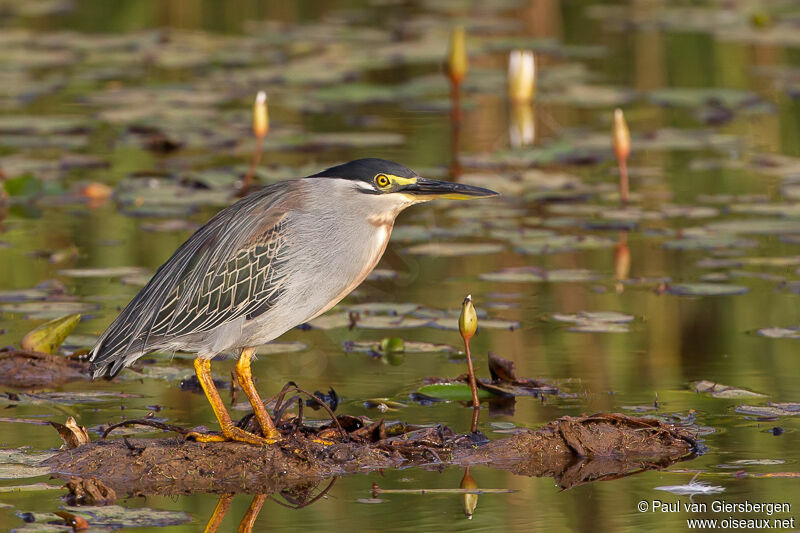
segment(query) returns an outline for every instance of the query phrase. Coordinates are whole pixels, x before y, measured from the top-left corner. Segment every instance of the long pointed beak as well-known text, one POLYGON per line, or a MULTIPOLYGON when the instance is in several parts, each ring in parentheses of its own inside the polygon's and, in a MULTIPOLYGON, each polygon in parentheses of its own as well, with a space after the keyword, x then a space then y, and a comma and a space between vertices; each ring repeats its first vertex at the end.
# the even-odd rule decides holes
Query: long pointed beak
POLYGON ((418 197, 427 199, 442 198, 462 200, 497 196, 499 193, 488 189, 464 184, 430 179, 418 177, 415 181, 403 187, 403 192, 411 194, 418 197))

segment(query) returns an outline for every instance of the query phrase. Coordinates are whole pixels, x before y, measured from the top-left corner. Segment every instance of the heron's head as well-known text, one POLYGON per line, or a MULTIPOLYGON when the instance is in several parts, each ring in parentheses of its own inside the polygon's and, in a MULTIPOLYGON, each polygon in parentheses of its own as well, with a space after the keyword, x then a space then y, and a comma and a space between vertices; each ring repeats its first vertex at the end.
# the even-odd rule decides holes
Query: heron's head
POLYGON ((484 188, 457 183, 424 178, 400 164, 379 158, 366 158, 352 161, 323 171, 310 177, 337 178, 351 183, 353 194, 362 194, 361 200, 378 204, 403 208, 413 204, 442 198, 462 200, 495 196, 499 193, 484 188))

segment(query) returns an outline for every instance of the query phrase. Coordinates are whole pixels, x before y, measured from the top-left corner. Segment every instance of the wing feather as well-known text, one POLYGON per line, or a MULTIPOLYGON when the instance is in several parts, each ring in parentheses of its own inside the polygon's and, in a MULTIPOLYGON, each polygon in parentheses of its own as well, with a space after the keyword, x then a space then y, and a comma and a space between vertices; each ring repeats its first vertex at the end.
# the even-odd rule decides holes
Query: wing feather
POLYGON ((271 308, 280 296, 285 283, 286 272, 282 268, 286 252, 286 238, 287 212, 299 203, 297 180, 291 180, 266 187, 220 212, 186 241, 157 271, 151 280, 128 305, 100 338, 93 349, 90 361, 94 376, 115 373, 149 351, 169 345, 177 339, 185 339, 200 334, 208 334, 241 318, 252 319, 271 308))

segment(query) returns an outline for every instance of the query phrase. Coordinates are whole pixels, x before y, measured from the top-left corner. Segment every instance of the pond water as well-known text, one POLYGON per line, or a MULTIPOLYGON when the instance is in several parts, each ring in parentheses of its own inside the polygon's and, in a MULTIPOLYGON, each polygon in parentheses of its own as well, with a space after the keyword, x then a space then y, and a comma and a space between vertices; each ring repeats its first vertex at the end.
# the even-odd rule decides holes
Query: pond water
MULTIPOLYGON (((279 339, 284 345, 252 366, 260 391, 268 397, 291 379, 310 391, 334 389, 341 398, 339 412, 469 429, 471 409, 458 401, 421 405, 409 397, 429 376, 454 377, 466 371, 453 318, 468 293, 485 316, 471 347, 479 375, 486 377, 489 350, 515 362, 517 375, 545 380, 562 390, 545 400, 519 396, 511 413, 482 410, 479 429, 493 440, 514 427, 536 428, 561 416, 604 411, 695 419, 704 429, 705 454, 669 468, 560 490, 551 478, 531 478, 481 467, 470 470, 480 488, 514 489, 510 494, 482 494, 470 522, 457 494, 387 494, 367 504, 374 481, 384 488, 457 488, 464 470, 450 467, 377 472, 338 479, 325 497, 297 511, 267 500, 255 530, 395 531, 504 530, 666 531, 686 527, 686 518, 728 518, 729 513, 639 512, 638 502, 690 500, 655 487, 687 484, 694 475, 725 492, 693 496, 694 502, 789 502, 793 510, 770 518, 795 517, 800 391, 798 296, 800 289, 800 61, 796 6, 789 3, 713 2, 467 1, 274 2, 39 0, 0 3, 0 164, 10 196, 0 224, 0 345, 14 345, 44 318, 80 310, 84 318, 64 345, 66 351, 88 347, 157 268, 201 224, 228 202, 254 148, 249 115, 256 90, 268 91, 271 124, 258 177, 262 183, 310 174, 338 162, 371 155, 396 160, 429 177, 448 177, 453 160, 449 91, 442 67, 452 27, 466 26, 470 56, 457 149, 462 181, 497 189, 502 197, 468 203, 439 201, 403 212, 378 272, 322 319, 338 316, 357 304, 380 302, 410 318, 387 330, 361 325, 294 329, 279 339), (537 57, 538 93, 531 108, 511 108, 506 97, 505 64, 512 48, 532 48, 537 57), (610 134, 614 107, 623 107, 632 133, 632 204, 621 210, 610 134), (389 336, 451 347, 389 358, 344 349, 350 341, 380 341, 389 336), (700 379, 735 388, 726 397, 694 391, 700 379), (87 200, 86 186, 98 182, 113 188, 111 200, 87 200), (528 146, 512 146, 510 131, 522 128, 535 138, 528 146), (586 313, 611 311, 626 315, 609 324, 586 313), (383 413, 371 407, 377 398, 403 404, 383 413), (628 274, 620 264, 625 246, 631 255, 628 274)), ((102 425, 152 413, 173 425, 217 427, 203 395, 180 389, 181 379, 192 374, 191 358, 158 353, 112 382, 80 381, 36 392, 1 389, 0 448, 33 454, 58 448, 62 441, 46 421, 74 416, 93 433, 102 425)), ((64 506, 58 480, 9 474, 0 480, 0 529, 47 531, 49 515, 27 524, 25 513, 53 513, 64 506)), ((123 508, 180 511, 130 519, 141 530, 199 531, 210 517, 217 494, 121 497, 123 508)), ((220 530, 233 530, 250 503, 250 495, 236 496, 220 530)), ((215 374, 227 382, 233 359, 214 363, 215 374)))

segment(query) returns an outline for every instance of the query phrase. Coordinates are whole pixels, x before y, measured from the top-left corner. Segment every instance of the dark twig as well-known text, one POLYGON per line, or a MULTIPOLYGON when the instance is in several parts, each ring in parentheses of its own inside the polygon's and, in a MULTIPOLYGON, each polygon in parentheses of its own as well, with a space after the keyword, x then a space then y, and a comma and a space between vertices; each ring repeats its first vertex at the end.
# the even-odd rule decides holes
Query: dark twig
MULTIPOLYGON (((272 398, 276 398, 276 406, 274 410, 279 409, 285 395, 293 389, 298 392, 316 400, 319 400, 315 395, 299 387, 294 382, 290 381, 285 384, 280 393, 272 398)), ((339 422, 338 419, 328 405, 324 402, 318 402, 327 413, 335 425, 342 435, 345 441, 349 441, 349 435, 339 422)))
POLYGON ((327 487, 324 489, 316 496, 307 502, 300 504, 296 505, 291 505, 280 501, 275 498, 271 495, 268 496, 269 499, 282 506, 292 509, 298 510, 302 508, 306 507, 314 503, 326 495, 334 485, 338 478, 337 477, 333 477, 327 487))
POLYGON ((101 438, 105 439, 110 432, 117 428, 126 426, 139 425, 154 427, 166 431, 172 431, 184 435, 188 434, 190 430, 177 426, 156 421, 148 419, 132 419, 130 420, 126 420, 109 426, 103 433, 101 438))

